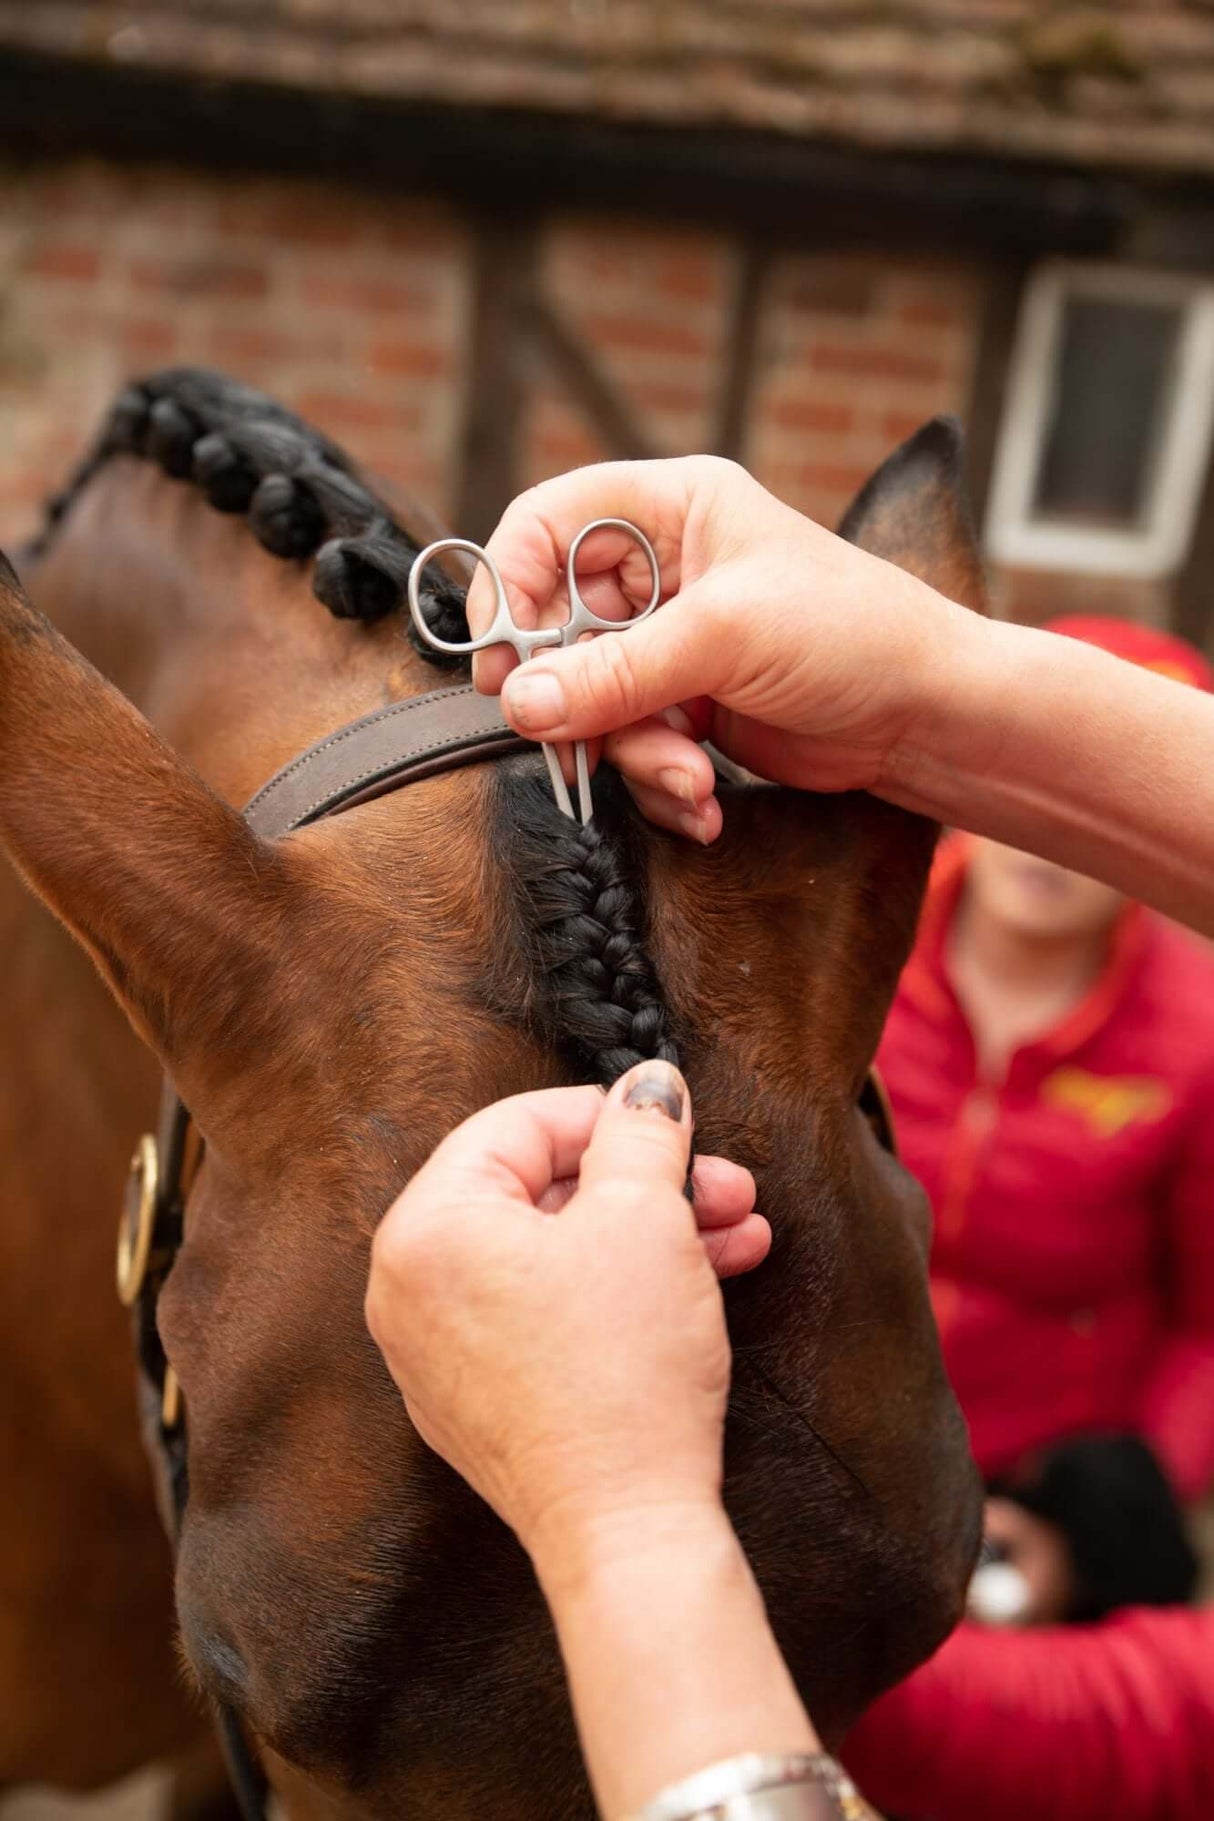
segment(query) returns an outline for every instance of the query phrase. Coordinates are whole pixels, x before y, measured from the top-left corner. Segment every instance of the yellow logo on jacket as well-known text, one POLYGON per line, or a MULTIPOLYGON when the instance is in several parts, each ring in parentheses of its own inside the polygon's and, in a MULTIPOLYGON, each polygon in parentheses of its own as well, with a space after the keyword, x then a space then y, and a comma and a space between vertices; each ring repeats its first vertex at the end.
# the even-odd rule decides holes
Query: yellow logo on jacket
POLYGON ((1172 1093, 1163 1082, 1149 1077, 1120 1077, 1102 1076, 1070 1065, 1055 1071, 1042 1084, 1042 1099, 1047 1104, 1078 1115, 1100 1138, 1114 1137, 1131 1124, 1159 1119, 1169 1111, 1173 1103, 1172 1093))

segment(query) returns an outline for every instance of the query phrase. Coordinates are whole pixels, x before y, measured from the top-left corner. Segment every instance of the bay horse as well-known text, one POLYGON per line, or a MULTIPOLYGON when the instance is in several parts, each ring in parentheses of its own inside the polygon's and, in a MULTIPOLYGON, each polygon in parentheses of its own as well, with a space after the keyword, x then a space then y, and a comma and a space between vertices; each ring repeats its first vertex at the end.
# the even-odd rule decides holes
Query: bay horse
MULTIPOLYGON (((272 772, 325 733, 442 681, 407 636, 399 601, 410 559, 434 528, 394 513, 338 447, 261 395, 216 375, 176 369, 125 392, 37 541, 0 585, 0 840, 16 871, 0 875, 3 984, 0 1327, 7 1364, 0 1470, 7 1488, 0 1556, 0 1779, 90 1787, 194 1737, 208 1702, 234 1709, 291 1815, 574 1818, 591 1814, 554 1639, 528 1563, 512 1536, 413 1433, 361 1316, 370 1237, 395 1193, 457 1120, 519 1088, 610 1077, 659 1043, 676 1045, 695 1098, 698 1143, 752 1167, 775 1238, 768 1263, 726 1290, 736 1362, 727 1438, 727 1500, 798 1684, 826 1741, 933 1649, 957 1619, 977 1542, 981 1502, 961 1420, 943 1373, 926 1292, 927 1217, 921 1192, 876 1138, 857 1102, 915 925, 936 829, 867 795, 818 797, 748 782, 721 783, 726 829, 708 851, 645 824, 610 776, 596 783, 596 822, 585 832, 557 815, 534 753, 444 773, 273 842, 256 836, 238 811, 272 772), (158 1527, 134 1414, 128 1335, 110 1291, 112 1219, 132 1142, 151 1123, 161 1067, 187 1103, 206 1149, 158 1316, 188 1421, 188 1499, 175 1567, 158 1527)), ((977 607, 983 583, 960 487, 958 432, 937 421, 881 467, 848 513, 844 534, 977 607)), ((440 577, 427 609, 458 635, 463 595, 440 577)))

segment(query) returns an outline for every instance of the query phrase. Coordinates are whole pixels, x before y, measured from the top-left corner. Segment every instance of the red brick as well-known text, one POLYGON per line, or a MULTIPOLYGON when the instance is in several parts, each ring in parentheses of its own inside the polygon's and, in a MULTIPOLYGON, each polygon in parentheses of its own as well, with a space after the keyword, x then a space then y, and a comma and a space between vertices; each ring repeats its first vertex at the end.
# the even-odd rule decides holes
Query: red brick
POLYGON ((197 295, 249 300, 265 297, 269 289, 267 272, 259 266, 200 253, 173 263, 141 259, 132 261, 127 268, 128 280, 134 289, 143 292, 163 292, 175 295, 197 295))
POLYGON ((880 346, 849 346, 832 343, 819 343, 810 350, 810 365, 816 370, 846 373, 861 377, 938 381, 944 377, 944 369, 940 362, 927 356, 913 354, 899 349, 880 346))
POLYGON ((114 320, 109 312, 101 306, 96 294, 70 292, 47 300, 46 308, 39 308, 35 325, 40 338, 46 345, 61 340, 77 343, 86 337, 93 342, 107 341, 114 335, 114 320))
POLYGON ((586 317, 582 326, 594 342, 616 349, 626 349, 647 353, 705 356, 711 352, 712 342, 707 335, 685 324, 658 321, 651 317, 594 314, 586 317))
POLYGON ((59 222, 69 216, 81 218, 92 226, 104 218, 112 218, 120 201, 119 182, 111 171, 102 172, 90 167, 71 166, 66 168, 50 168, 33 184, 37 208, 42 217, 59 222))
POLYGON ((784 481, 807 493, 836 495, 847 501, 867 482, 871 471, 868 467, 853 463, 820 461, 781 464, 781 474, 784 481))
POLYGON ((459 256, 463 248, 463 234, 459 220, 437 204, 433 210, 419 204, 417 209, 402 219, 399 215, 383 219, 380 225, 384 243, 390 251, 407 254, 424 251, 459 256))
POLYGON ((899 306, 896 313, 899 321, 909 327, 962 329, 971 326, 971 315, 957 305, 943 300, 925 299, 909 299, 899 306))
POLYGON ((932 413, 886 412, 881 419, 882 434, 893 447, 909 439, 927 422, 932 413))
POLYGON ((530 473, 533 478, 545 478, 604 459, 603 448, 591 439, 569 434, 545 431, 534 438, 531 446, 530 473))
POLYGON ((715 403, 717 395, 716 378, 715 374, 706 376, 702 385, 685 384, 674 381, 647 380, 635 388, 638 402, 648 409, 676 413, 701 413, 715 403))
POLYGON ((387 376, 430 377, 450 372, 452 364, 450 350, 427 343, 405 339, 378 339, 371 342, 368 352, 369 365, 373 372, 387 376))
POLYGON ((798 261, 785 278, 781 289, 788 306, 796 312, 844 317, 860 317, 868 315, 875 306, 877 272, 873 265, 846 259, 822 259, 804 264, 798 261))
POLYGON ((242 237, 252 235, 280 242, 342 250, 353 247, 364 228, 358 195, 312 190, 288 184, 265 187, 257 185, 231 190, 222 198, 215 217, 220 231, 242 237))
POLYGON ((334 362, 341 360, 344 351, 341 333, 297 333, 270 327, 221 325, 212 330, 207 339, 208 357, 220 361, 247 365, 253 363, 293 363, 334 362))
POLYGON ((293 406, 301 415, 312 418, 318 425, 340 434, 362 430, 394 430, 410 434, 424 427, 424 413, 415 405, 389 401, 360 394, 315 389, 302 392, 293 406))
POLYGON ((172 321, 160 318, 122 320, 119 325, 118 340, 121 351, 126 358, 137 363, 162 362, 172 358, 177 353, 178 341, 176 329, 172 321))
POLYGON ((663 295, 677 299, 696 302, 712 302, 720 292, 721 262, 712 254, 688 249, 664 255, 655 263, 654 285, 663 295))
POLYGON ((436 296, 436 286, 416 276, 393 277, 307 271, 301 278, 299 288, 301 299, 310 305, 362 311, 395 313, 413 310, 420 304, 432 303, 436 296))
POLYGON ((773 422, 788 429, 834 435, 845 434, 854 427, 857 415, 853 406, 821 400, 777 395, 767 407, 765 415, 773 422))
POLYGON ((99 276, 101 268, 100 256, 96 249, 82 244, 62 243, 43 246, 34 251, 26 263, 26 271, 36 276, 77 281, 93 281, 99 276))

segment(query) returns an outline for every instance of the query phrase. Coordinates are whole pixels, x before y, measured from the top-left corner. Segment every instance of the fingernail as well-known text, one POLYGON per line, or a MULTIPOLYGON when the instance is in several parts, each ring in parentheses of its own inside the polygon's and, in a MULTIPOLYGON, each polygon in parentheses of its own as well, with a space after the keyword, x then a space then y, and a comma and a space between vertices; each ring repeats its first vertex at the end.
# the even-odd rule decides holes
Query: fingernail
POLYGON ((657 1110, 678 1124, 682 1117, 684 1102, 684 1089, 681 1076, 668 1064, 656 1062, 641 1067, 624 1094, 624 1105, 631 1110, 645 1111, 657 1110))
POLYGON ((708 826, 706 818, 702 815, 690 812, 677 816, 677 825, 681 832, 702 845, 708 845, 708 826))
POLYGON ((558 678, 549 671, 537 671, 528 666, 521 667, 510 675, 503 688, 503 695, 513 720, 529 732, 542 733, 561 724, 567 715, 564 690, 558 678))
POLYGON ((694 781, 690 773, 680 767, 663 767, 658 770, 656 776, 663 789, 679 800, 693 805, 697 802, 694 781))

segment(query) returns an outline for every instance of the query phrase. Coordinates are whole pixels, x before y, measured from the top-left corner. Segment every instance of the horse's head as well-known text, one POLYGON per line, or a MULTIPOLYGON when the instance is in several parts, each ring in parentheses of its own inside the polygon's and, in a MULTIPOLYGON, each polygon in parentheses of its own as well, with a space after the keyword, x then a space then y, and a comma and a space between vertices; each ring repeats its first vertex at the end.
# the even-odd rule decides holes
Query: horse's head
MULTIPOLYGON (((433 778, 267 845, 230 809, 298 748, 371 707, 436 685, 390 612, 406 541, 388 520, 321 554, 320 592, 356 622, 328 616, 310 595, 302 559, 371 498, 346 463, 312 438, 309 470, 272 413, 263 440, 235 429, 228 393, 163 387, 179 405, 109 436, 181 475, 205 472, 230 508, 251 510, 272 557, 186 485, 109 448, 82 478, 28 577, 38 600, 138 698, 170 747, 12 592, 0 609, 0 832, 29 881, 93 953, 133 1021, 171 1071, 206 1143, 159 1318, 188 1412, 189 1497, 176 1574, 184 1657, 203 1690, 238 1709, 300 1813, 569 1816, 589 1812, 554 1642, 527 1562, 507 1531, 415 1437, 361 1318, 369 1239, 385 1206, 445 1131, 473 1109, 519 1088, 611 1074, 671 1031, 694 1090, 698 1142, 752 1166, 776 1238, 769 1262, 728 1294, 737 1365, 727 1448, 727 1498, 802 1691, 828 1739, 938 1642, 957 1616, 975 1545, 978 1498, 962 1425, 942 1372, 926 1291, 927 1220, 921 1192, 878 1141, 857 1102, 915 922, 935 834, 927 823, 865 796, 822 798, 754 785, 723 785, 725 834, 706 852, 644 825, 608 779, 596 785, 597 825, 585 833, 557 816, 534 756, 433 778)), ((848 516, 848 535, 976 604, 979 573, 958 489, 956 433, 935 425, 883 467, 848 516)))

